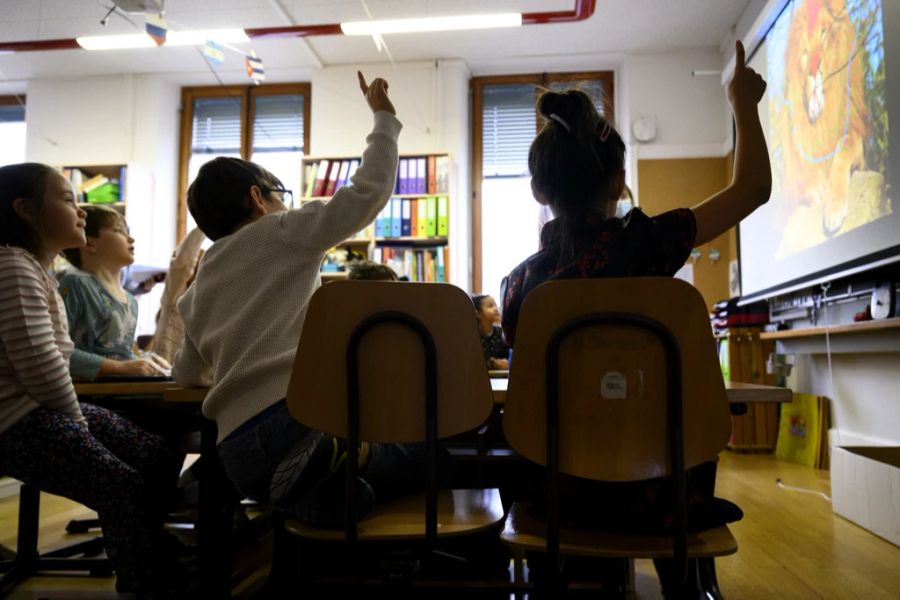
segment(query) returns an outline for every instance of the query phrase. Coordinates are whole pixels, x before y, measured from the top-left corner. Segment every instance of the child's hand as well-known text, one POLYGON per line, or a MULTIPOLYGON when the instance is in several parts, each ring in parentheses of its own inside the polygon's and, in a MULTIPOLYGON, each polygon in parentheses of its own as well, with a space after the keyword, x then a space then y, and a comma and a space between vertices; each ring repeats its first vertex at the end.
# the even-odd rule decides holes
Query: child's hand
POLYGON ((367 84, 364 77, 360 71, 358 71, 358 76, 360 88, 364 96, 373 113, 380 111, 385 111, 391 114, 396 115, 395 109, 387 94, 388 84, 384 79, 380 78, 374 79, 371 84, 367 84))
POLYGON ((162 374, 160 369, 150 361, 143 359, 136 359, 125 361, 118 361, 117 374, 121 375, 144 376, 150 376, 162 374))
POLYGON ((742 43, 739 39, 736 43, 736 61, 734 75, 727 88, 728 97, 735 111, 750 108, 754 110, 761 99, 766 89, 766 82, 759 74, 745 64, 745 51, 742 43))

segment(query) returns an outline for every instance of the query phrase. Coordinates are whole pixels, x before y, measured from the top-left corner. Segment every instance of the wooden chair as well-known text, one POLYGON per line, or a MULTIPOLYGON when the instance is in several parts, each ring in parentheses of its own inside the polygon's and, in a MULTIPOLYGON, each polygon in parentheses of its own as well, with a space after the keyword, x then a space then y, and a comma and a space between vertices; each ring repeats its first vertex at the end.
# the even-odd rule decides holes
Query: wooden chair
POLYGON ((17 546, 15 552, 4 552, 5 556, 0 561, 0 597, 5 597, 8 592, 19 583, 39 573, 50 572, 81 572, 97 577, 110 577, 113 571, 110 561, 105 555, 102 537, 98 536, 47 552, 39 552, 38 545, 40 498, 40 490, 23 482, 19 492, 19 504, 17 546))
MULTIPOLYGON (((488 418, 492 409, 492 395, 470 298, 461 290, 448 284, 408 284, 393 282, 339 281, 320 288, 311 298, 297 352, 286 400, 294 417, 308 426, 348 440, 346 526, 344 531, 320 529, 290 518, 285 530, 307 542, 332 543, 354 564, 362 565, 361 557, 389 548, 418 549, 410 561, 395 561, 393 566, 366 580, 358 572, 342 580, 355 584, 401 578, 411 563, 428 565, 447 544, 462 555, 465 544, 459 542, 466 534, 489 536, 503 550, 497 539, 504 515, 498 489, 438 490, 438 440, 476 428, 488 418), (427 473, 426 492, 378 505, 357 523, 354 489, 357 483, 357 445, 359 440, 390 443, 427 442, 427 473)), ((273 572, 280 572, 286 550, 277 543, 273 572)), ((431 581, 437 587, 452 583, 431 581)), ((305 559, 301 548, 300 564, 305 559)))
MULTIPOLYGON (((560 554, 598 557, 673 559, 683 581, 688 559, 719 556, 737 552, 737 543, 726 526, 691 534, 686 531, 685 470, 715 458, 729 440, 730 422, 729 409, 704 301, 693 286, 671 277, 554 281, 539 286, 525 298, 518 323, 514 357, 505 404, 504 430, 511 447, 528 459, 546 467, 547 510, 545 522, 530 516, 529 507, 518 502, 511 510, 501 538, 521 555, 524 551, 547 551, 551 585, 562 585, 559 579, 560 554), (560 528, 558 482, 561 473, 594 480, 621 482, 672 477, 675 491, 673 535, 623 534, 560 528)), ((708 586, 716 588, 713 570, 708 586)), ((712 561, 704 562, 707 572, 712 561)))

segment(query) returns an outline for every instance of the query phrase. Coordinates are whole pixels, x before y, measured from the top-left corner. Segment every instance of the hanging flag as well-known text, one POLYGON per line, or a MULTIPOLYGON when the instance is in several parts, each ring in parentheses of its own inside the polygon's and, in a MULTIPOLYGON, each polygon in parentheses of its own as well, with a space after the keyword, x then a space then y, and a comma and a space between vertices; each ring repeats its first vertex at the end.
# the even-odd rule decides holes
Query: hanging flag
POLYGON ((219 65, 223 63, 225 59, 224 49, 222 46, 211 40, 207 40, 203 48, 203 55, 212 63, 219 65))
POLYGON ((257 85, 266 78, 265 76, 263 63, 253 50, 250 55, 245 55, 245 67, 248 75, 253 81, 257 85))
POLYGON ((167 27, 167 23, 162 14, 149 12, 145 14, 146 24, 146 30, 148 34, 155 42, 159 46, 163 45, 166 41, 167 27))

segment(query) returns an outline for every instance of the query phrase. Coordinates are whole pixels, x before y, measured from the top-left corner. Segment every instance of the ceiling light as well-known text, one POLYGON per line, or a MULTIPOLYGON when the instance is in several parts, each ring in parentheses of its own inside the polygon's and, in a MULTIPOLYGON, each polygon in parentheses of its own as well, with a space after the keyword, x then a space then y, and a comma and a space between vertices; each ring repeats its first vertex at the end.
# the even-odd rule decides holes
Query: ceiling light
POLYGON ((522 26, 522 17, 520 13, 503 13, 501 14, 491 14, 399 19, 361 21, 341 23, 340 27, 345 35, 364 35, 424 32, 464 30, 484 29, 522 26))
POLYGON ((156 43, 147 34, 141 33, 134 34, 109 35, 99 36, 84 36, 76 38, 78 45, 87 50, 107 50, 151 47, 155 47, 156 43))
MULTIPOLYGON (((249 39, 243 29, 221 29, 211 30, 168 31, 165 46, 201 45, 211 40, 221 43, 233 43, 248 42, 249 39)), ((77 44, 87 50, 108 50, 153 47, 158 45, 145 33, 130 34, 95 36, 84 36, 76 38, 77 44)))

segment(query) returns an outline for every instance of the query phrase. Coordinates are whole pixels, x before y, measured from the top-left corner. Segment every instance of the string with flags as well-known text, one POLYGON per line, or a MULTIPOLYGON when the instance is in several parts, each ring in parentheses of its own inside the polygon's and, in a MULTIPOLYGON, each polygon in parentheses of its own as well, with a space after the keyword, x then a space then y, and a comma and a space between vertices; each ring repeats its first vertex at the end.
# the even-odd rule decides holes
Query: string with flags
POLYGON ((158 46, 165 44, 168 27, 165 17, 161 13, 147 12, 145 15, 145 25, 147 34, 151 37, 158 46))

